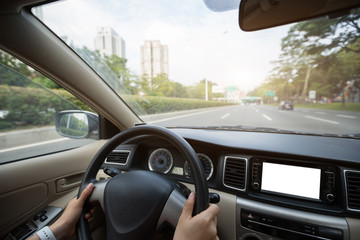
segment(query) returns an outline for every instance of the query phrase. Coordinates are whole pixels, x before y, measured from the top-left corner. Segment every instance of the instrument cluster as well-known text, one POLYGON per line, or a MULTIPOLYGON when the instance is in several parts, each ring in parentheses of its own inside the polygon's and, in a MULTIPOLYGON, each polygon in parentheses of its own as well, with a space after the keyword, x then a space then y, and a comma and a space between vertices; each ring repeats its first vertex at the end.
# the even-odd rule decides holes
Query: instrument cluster
MULTIPOLYGON (((174 157, 170 150, 163 148, 158 148, 152 152, 149 157, 148 162, 148 166, 149 170, 161 173, 166 174, 170 173, 178 175, 183 175, 188 178, 191 178, 191 171, 189 163, 187 161, 183 162, 178 162, 174 161, 174 157)), ((210 157, 205 154, 201 153, 197 153, 198 160, 200 161, 205 173, 207 180, 210 180, 213 175, 214 171, 214 166, 213 162, 210 157)))

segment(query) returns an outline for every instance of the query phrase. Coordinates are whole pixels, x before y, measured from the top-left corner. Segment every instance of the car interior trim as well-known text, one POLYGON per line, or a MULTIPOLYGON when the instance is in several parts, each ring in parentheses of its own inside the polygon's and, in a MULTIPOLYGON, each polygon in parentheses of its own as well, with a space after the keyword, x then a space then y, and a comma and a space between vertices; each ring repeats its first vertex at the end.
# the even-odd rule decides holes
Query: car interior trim
MULTIPOLYGON (((228 193, 211 188, 209 188, 209 192, 216 193, 220 195, 221 197, 220 201, 217 205, 219 206, 221 210, 217 218, 218 218, 217 225, 218 223, 218 233, 219 239, 236 239, 236 217, 237 219, 236 210, 236 196, 228 193)), ((191 184, 187 183, 183 183, 184 185, 194 192, 194 186, 191 184)))
POLYGON ((184 204, 186 200, 184 197, 178 190, 174 189, 171 193, 167 201, 166 202, 157 224, 157 229, 165 222, 169 223, 173 226, 177 226, 178 220, 180 217, 184 204))
POLYGON ((120 150, 114 149, 116 150, 113 150, 105 160, 105 164, 113 164, 117 165, 126 166, 128 164, 129 158, 131 154, 131 151, 129 150, 120 150), (120 162, 118 162, 108 161, 109 156, 114 153, 128 153, 126 159, 124 163, 120 162))
POLYGON ((105 188, 109 180, 104 180, 97 183, 96 182, 96 186, 93 191, 91 197, 90 195, 89 202, 92 203, 99 203, 103 211, 105 211, 104 198, 104 196, 105 188))
POLYGON ((360 221, 359 219, 351 218, 346 218, 347 224, 348 222, 350 238, 352 240, 357 240, 360 235, 360 230, 359 225, 360 227, 360 221))
MULTIPOLYGON (((360 209, 357 209, 349 207, 349 198, 348 183, 347 174, 350 173, 354 173, 359 174, 360 177, 360 171, 350 170, 349 169, 345 169, 344 172, 345 184, 346 202, 347 210, 355 211, 356 212, 360 212, 360 209)), ((360 200, 360 192, 359 195, 358 199, 360 200)), ((358 181, 359 183, 357 184, 360 184, 360 180, 358 181)))
POLYGON ((236 190, 242 191, 246 191, 247 182, 248 178, 248 158, 235 156, 225 156, 224 161, 223 168, 222 181, 223 185, 229 188, 236 190), (228 158, 239 159, 245 161, 245 167, 244 171, 245 173, 244 186, 243 188, 239 188, 231 186, 225 183, 225 174, 226 166, 228 158))
POLYGON ((251 211, 258 212, 287 220, 314 224, 332 228, 340 229, 343 233, 343 239, 349 239, 349 230, 347 222, 345 218, 326 215, 308 212, 292 209, 282 207, 255 201, 243 198, 237 197, 237 218, 238 226, 240 226, 240 218, 242 209, 246 209, 251 211))

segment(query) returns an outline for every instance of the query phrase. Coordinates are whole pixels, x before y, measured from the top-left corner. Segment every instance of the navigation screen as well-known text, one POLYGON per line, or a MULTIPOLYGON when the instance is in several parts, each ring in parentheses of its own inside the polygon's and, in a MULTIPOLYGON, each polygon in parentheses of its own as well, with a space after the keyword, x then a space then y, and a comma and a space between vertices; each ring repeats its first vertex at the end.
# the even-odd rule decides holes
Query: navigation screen
POLYGON ((278 164, 263 162, 262 173, 261 190, 276 192, 286 194, 315 199, 320 199, 320 187, 321 171, 320 169, 303 167, 278 164))

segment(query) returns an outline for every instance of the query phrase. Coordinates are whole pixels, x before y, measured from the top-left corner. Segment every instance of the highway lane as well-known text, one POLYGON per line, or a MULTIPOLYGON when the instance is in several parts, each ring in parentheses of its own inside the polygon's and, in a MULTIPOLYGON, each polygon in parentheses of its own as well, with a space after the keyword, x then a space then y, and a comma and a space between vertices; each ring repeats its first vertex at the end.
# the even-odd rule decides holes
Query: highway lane
MULTIPOLYGON (((294 111, 287 111, 279 110, 274 106, 268 106, 236 105, 231 106, 180 113, 174 115, 164 114, 164 118, 147 122, 153 124, 167 127, 188 126, 196 127, 211 126, 230 126, 239 125, 253 127, 262 127, 321 134, 325 133, 334 134, 353 134, 360 133, 360 113, 356 112, 331 111, 299 108, 295 108, 294 111)), ((38 156, 47 153, 56 152, 81 146, 89 143, 95 140, 84 139, 80 140, 74 139, 61 138, 32 144, 23 144, 14 148, 4 149, 0 149, 0 163, 17 159, 22 159, 31 156, 38 156)))
POLYGON ((354 112, 332 111, 299 108, 295 108, 294 111, 288 111, 280 110, 274 106, 265 106, 238 105, 213 109, 206 111, 201 111, 187 115, 170 118, 149 122, 150 123, 168 127, 185 126, 193 126, 197 127, 206 126, 230 126, 239 125, 255 127, 263 127, 276 128, 286 130, 322 134, 326 133, 331 134, 351 134, 360 133, 360 113, 354 112))

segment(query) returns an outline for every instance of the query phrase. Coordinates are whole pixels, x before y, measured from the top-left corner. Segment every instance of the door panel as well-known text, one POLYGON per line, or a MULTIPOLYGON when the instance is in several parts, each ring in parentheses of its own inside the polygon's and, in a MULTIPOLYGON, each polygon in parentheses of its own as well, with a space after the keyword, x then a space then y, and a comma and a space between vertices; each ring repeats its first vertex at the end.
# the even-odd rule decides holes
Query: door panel
POLYGON ((46 184, 42 183, 38 183, 28 187, 21 188, 21 189, 9 192, 0 196, 1 215, 0 222, 0 226, 4 226, 9 222, 11 222, 20 217, 25 213, 31 211, 35 207, 39 205, 46 200, 48 189, 46 184), (23 200, 26 199, 26 201, 23 200))
POLYGON ((1 165, 0 170, 0 237, 23 222, 27 220, 50 204, 55 204, 59 207, 64 208, 70 199, 76 195, 80 178, 95 154, 103 145, 107 141, 100 140, 79 148, 49 155, 5 164, 1 165))

